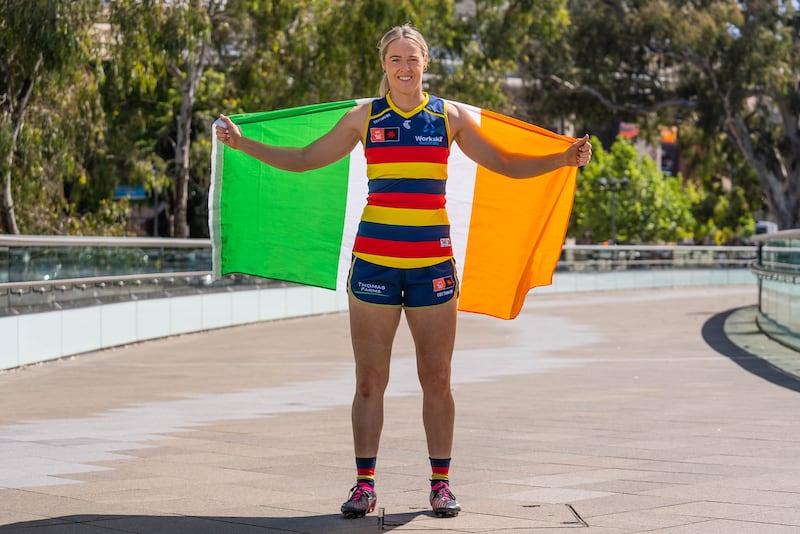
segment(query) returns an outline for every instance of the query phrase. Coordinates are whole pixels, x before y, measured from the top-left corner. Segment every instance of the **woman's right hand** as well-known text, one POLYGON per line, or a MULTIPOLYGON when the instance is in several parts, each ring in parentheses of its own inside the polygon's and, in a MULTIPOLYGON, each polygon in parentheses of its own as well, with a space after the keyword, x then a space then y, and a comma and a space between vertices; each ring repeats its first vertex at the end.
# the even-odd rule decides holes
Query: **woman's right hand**
POLYGON ((220 114, 219 118, 215 123, 216 135, 218 140, 227 146, 234 149, 238 149, 240 141, 243 137, 240 128, 231 121, 227 116, 220 114))

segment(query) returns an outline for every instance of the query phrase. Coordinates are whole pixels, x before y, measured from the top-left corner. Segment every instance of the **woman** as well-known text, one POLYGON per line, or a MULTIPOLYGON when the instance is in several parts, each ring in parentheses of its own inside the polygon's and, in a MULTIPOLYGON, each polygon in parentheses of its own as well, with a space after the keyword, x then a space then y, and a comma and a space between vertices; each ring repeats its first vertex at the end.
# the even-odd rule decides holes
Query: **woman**
POLYGON ((592 156, 588 135, 572 144, 565 152, 540 157, 511 153, 483 135, 475 121, 462 108, 422 91, 422 80, 429 61, 428 47, 422 35, 409 25, 392 28, 380 41, 380 60, 384 72, 380 98, 357 106, 345 115, 330 132, 305 147, 274 147, 246 138, 226 116, 220 116, 226 126, 218 126, 215 133, 221 142, 275 167, 300 172, 325 166, 347 156, 359 141, 364 145, 369 183, 369 194, 355 241, 348 285, 350 326, 355 361, 356 387, 351 416, 358 478, 341 510, 345 517, 362 517, 376 508, 374 474, 383 420, 383 397, 388 383, 392 345, 403 310, 415 344, 418 375, 423 394, 423 421, 431 467, 430 503, 436 516, 456 516, 461 508, 449 487, 449 471, 454 429, 454 403, 450 387, 451 365, 456 329, 458 282, 452 253, 445 204, 446 163, 452 141, 470 158, 489 169, 512 178, 531 178, 565 166, 584 166, 592 156))

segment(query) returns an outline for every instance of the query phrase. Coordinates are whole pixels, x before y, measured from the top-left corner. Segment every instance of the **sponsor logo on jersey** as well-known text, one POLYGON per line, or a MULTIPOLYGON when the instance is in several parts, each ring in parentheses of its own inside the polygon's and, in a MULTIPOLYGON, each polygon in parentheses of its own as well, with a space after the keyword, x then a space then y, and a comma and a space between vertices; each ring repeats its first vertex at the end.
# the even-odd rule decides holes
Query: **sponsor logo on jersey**
POLYGON ((372 120, 373 125, 374 124, 378 124, 383 121, 391 117, 393 113, 389 112, 388 112, 384 114, 377 118, 372 120))
POLYGON ((415 136, 415 139, 419 145, 428 145, 439 144, 443 142, 444 138, 443 136, 415 136))
POLYGON ((370 128, 370 140, 375 143, 390 142, 398 142, 400 130, 399 127, 390 127, 386 128, 370 128))
POLYGON ((453 276, 449 275, 448 276, 439 278, 433 280, 433 291, 438 293, 439 292, 443 292, 447 290, 452 290, 455 284, 453 276))
POLYGON ((387 287, 383 284, 371 282, 365 282, 357 281, 358 287, 356 292, 360 294, 371 294, 385 296, 387 287))

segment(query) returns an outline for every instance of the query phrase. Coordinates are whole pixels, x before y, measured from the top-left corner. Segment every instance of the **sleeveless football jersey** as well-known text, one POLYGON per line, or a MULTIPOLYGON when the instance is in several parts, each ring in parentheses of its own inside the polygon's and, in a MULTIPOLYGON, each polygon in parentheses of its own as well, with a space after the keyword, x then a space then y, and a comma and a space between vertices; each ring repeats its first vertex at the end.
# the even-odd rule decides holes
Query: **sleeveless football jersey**
POLYGON ((389 267, 410 268, 431 266, 452 258, 449 222, 445 208, 445 190, 451 139, 444 100, 426 93, 422 105, 407 113, 397 108, 388 96, 372 101, 364 141, 369 193, 356 236, 353 251, 354 256, 373 263, 389 267))

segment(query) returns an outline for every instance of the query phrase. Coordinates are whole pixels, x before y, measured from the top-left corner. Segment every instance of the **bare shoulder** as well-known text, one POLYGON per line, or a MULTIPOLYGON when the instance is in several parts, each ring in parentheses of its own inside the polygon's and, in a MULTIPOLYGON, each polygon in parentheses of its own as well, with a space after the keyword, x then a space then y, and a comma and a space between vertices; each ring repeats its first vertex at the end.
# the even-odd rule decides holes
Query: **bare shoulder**
POLYGON ((343 119, 345 119, 361 126, 367 121, 369 114, 371 101, 365 101, 359 103, 347 112, 347 113, 343 119))
POLYGON ((369 101, 359 103, 347 112, 342 118, 339 123, 340 126, 354 134, 355 134, 360 138, 369 117, 370 105, 370 101, 369 101))
POLYGON ((368 118, 369 108, 369 102, 360 103, 347 111, 339 120, 332 130, 327 133, 320 141, 329 138, 343 144, 349 151, 358 142, 362 139, 365 125, 368 118))
POLYGON ((452 101, 446 101, 447 117, 452 122, 456 122, 460 120, 464 116, 465 112, 461 106, 457 103, 452 101))
POLYGON ((447 116, 453 137, 458 137, 460 133, 466 130, 473 130, 477 129, 477 125, 471 115, 463 106, 451 101, 447 101, 447 116))

